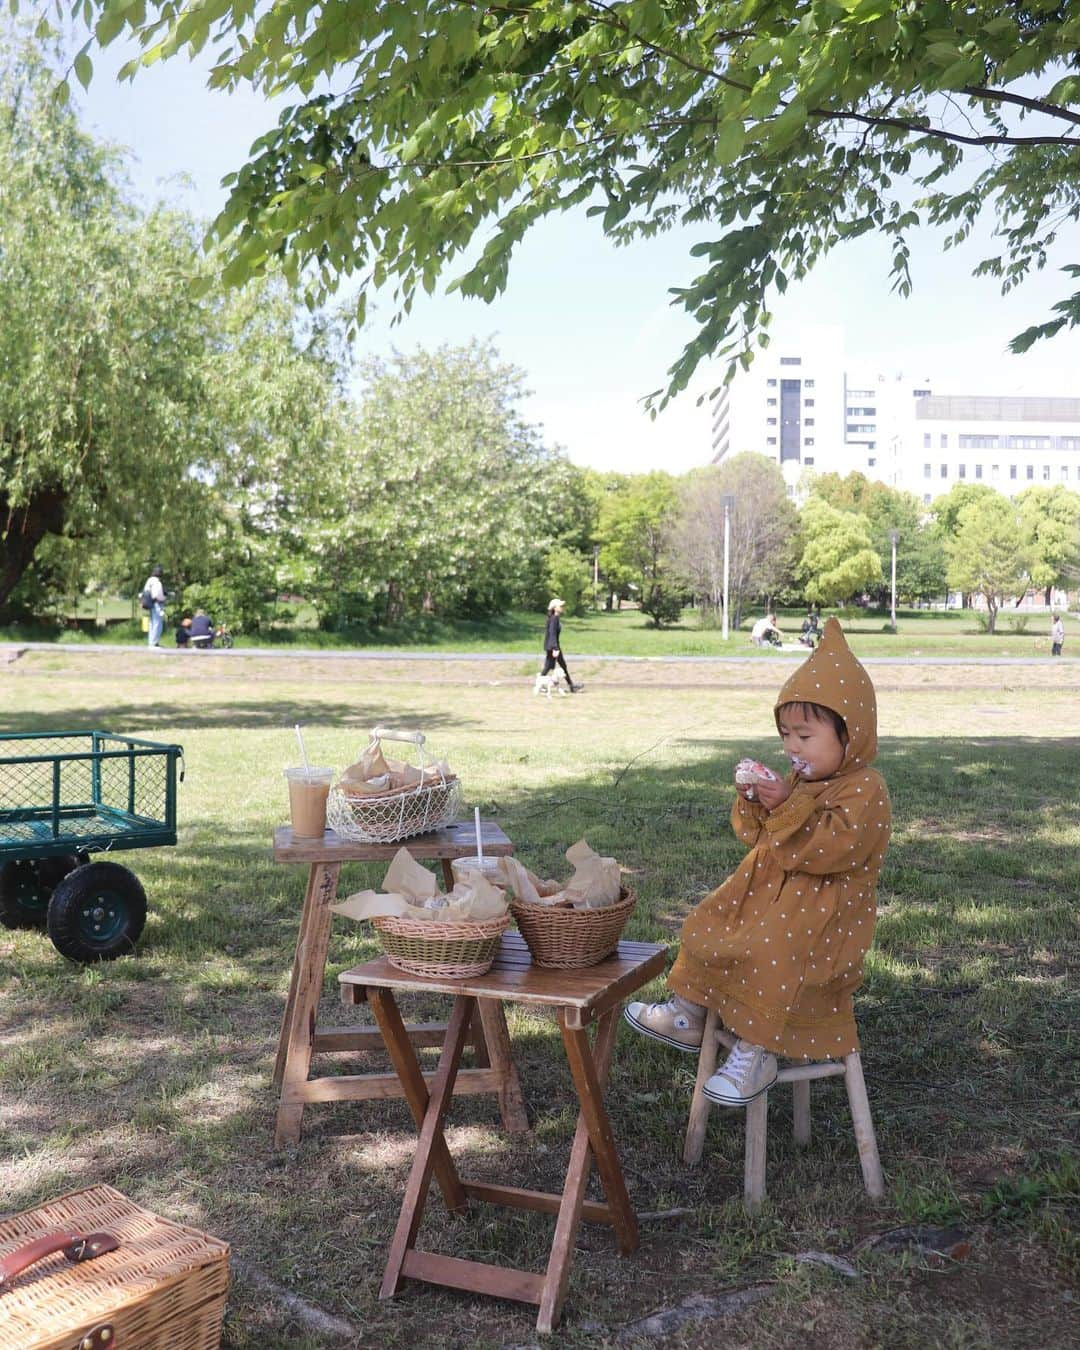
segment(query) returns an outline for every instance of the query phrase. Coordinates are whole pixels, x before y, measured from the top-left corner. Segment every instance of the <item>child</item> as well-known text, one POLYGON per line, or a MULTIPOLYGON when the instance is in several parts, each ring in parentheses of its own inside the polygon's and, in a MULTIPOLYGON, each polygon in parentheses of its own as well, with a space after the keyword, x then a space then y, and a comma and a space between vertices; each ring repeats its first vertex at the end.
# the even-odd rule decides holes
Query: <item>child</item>
POLYGON ((1060 656, 1062 653, 1063 644, 1065 637, 1065 633, 1063 621, 1058 613, 1054 613, 1052 616, 1051 639, 1052 643, 1052 656, 1060 656))
POLYGON ((668 980, 675 997, 663 1004, 630 1003, 624 1015, 637 1031, 696 1054, 701 1042, 706 1008, 713 1008, 738 1039, 727 1060, 703 1090, 717 1104, 743 1106, 768 1090, 777 1077, 776 1055, 805 1060, 840 1058, 859 1049, 851 1004, 875 924, 875 887, 890 837, 890 800, 882 777, 869 767, 877 750, 876 703, 872 682, 848 647, 837 620, 827 620, 819 647, 783 685, 775 707, 777 726, 793 770, 789 778, 740 785, 732 813, 732 829, 751 850, 732 876, 691 911, 683 924, 681 949, 668 980))

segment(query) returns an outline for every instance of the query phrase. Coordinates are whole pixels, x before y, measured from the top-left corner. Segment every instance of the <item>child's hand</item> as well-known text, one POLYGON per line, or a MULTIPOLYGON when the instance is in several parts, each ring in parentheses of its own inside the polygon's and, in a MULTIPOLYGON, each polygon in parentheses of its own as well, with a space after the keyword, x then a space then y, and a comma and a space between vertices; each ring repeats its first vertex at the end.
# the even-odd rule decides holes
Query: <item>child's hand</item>
POLYGON ((771 781, 761 781, 755 784, 757 798, 770 812, 778 808, 790 797, 792 790, 790 785, 785 781, 779 778, 771 781))

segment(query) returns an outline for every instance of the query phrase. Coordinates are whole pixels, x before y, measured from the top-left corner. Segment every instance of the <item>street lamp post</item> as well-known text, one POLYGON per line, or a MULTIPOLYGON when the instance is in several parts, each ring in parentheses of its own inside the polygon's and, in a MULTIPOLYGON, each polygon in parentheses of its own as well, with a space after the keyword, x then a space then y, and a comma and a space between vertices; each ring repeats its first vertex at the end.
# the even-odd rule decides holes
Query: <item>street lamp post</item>
POLYGON ((722 638, 726 642, 729 636, 729 576, 730 554, 730 513, 734 503, 734 496, 730 494, 724 494, 722 499, 724 514, 723 592, 722 638))
POLYGON ((894 528, 889 531, 889 536, 891 544, 891 627, 895 631, 897 627, 896 612, 896 568, 897 546, 900 531, 894 528))

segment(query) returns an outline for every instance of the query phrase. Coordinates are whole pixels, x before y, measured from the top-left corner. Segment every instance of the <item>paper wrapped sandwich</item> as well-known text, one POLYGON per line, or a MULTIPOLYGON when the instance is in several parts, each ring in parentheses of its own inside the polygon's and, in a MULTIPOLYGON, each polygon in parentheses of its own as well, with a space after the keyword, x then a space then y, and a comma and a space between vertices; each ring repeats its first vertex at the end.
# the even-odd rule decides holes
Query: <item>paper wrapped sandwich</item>
POLYGON ((396 853, 384 878, 382 892, 369 890, 356 893, 332 907, 335 912, 359 921, 380 917, 403 917, 434 922, 481 922, 502 917, 507 911, 506 897, 501 887, 492 884, 478 871, 469 871, 448 895, 439 892, 435 875, 424 867, 403 847, 396 853))
POLYGON ((735 784, 745 787, 748 800, 756 800, 755 784, 764 781, 774 781, 778 780, 778 775, 766 766, 759 762, 745 757, 737 763, 735 770, 735 784))
POLYGON ((619 901, 621 893, 621 872, 615 858, 598 856, 583 838, 567 850, 565 855, 575 871, 567 883, 539 879, 512 856, 500 858, 499 869, 517 900, 542 906, 581 909, 598 909, 610 906, 619 901))
POLYGON ((454 776, 445 760, 429 764, 421 768, 407 763, 385 758, 380 740, 373 736, 356 762, 343 771, 336 786, 345 796, 360 798, 390 795, 418 787, 453 781, 454 776))

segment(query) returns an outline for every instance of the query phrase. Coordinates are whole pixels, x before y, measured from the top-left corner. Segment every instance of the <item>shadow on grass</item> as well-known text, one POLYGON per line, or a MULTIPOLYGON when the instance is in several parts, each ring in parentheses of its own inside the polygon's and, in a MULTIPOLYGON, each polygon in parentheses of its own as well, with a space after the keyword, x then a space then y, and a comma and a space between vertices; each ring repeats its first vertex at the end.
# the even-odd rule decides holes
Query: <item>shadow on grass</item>
MULTIPOLYGON (((85 702, 67 709, 50 709, 46 714, 28 710, 5 713, 4 729, 13 732, 51 731, 60 728, 96 728, 131 734, 167 726, 169 738, 179 740, 186 730, 204 729, 228 731, 242 729, 292 728, 297 722, 310 726, 358 727, 368 731, 374 724, 395 722, 400 717, 400 706, 392 701, 372 700, 364 691, 362 681, 358 680, 356 701, 335 703, 304 699, 302 692, 295 698, 255 698, 248 700, 170 705, 162 702, 118 704, 114 702, 94 707, 85 702)), ((449 714, 431 707, 418 709, 414 719, 428 731, 476 726, 476 719, 462 714, 449 714)))
MULTIPOLYGON (((635 1202, 644 1211, 676 1204, 692 1211, 677 1228, 647 1235, 636 1282, 618 1275, 605 1232, 583 1234, 575 1287, 590 1291, 569 1313, 620 1322, 701 1287, 700 1258, 725 1279, 751 1278, 794 1241, 828 1251, 837 1238, 944 1206, 975 1206, 986 1167, 1012 1172, 1062 1147, 1069 1137, 1070 1007, 1062 969, 1073 931, 1080 817, 1076 768, 1080 740, 909 739, 885 741, 880 760, 893 797, 895 835, 878 894, 882 912, 857 1010, 880 1149, 896 1207, 871 1215, 862 1192, 842 1087, 815 1086, 815 1137, 806 1152, 792 1147, 790 1097, 779 1091, 770 1111, 770 1211, 757 1226, 737 1218, 742 1154, 741 1116, 715 1113, 702 1167, 689 1173, 678 1160, 695 1062, 622 1030, 607 1097, 635 1202)), ((194 857, 180 849, 139 859, 152 910, 140 956, 95 970, 70 967, 41 936, 16 935, 1 960, 0 1094, 18 1105, 5 1121, 2 1152, 15 1159, 7 1206, 16 1209, 75 1185, 104 1179, 228 1238, 274 1280, 300 1284, 304 1297, 346 1316, 393 1317, 397 1332, 413 1324, 413 1345, 435 1345, 431 1330, 464 1306, 458 1296, 431 1291, 388 1312, 376 1303, 378 1279, 415 1136, 402 1102, 310 1107, 296 1155, 274 1155, 270 1142, 276 1098, 269 1077, 302 900, 305 868, 273 864, 267 845, 271 821, 246 829, 195 816, 184 823, 211 840, 194 857)), ((635 763, 609 791, 584 776, 546 794, 513 793, 488 803, 530 867, 542 874, 563 874, 565 848, 581 836, 627 865, 642 901, 627 936, 672 942, 689 907, 727 875, 743 853, 727 826, 732 764, 745 753, 776 761, 774 741, 726 742, 686 763, 635 763)), ((468 1175, 559 1190, 576 1107, 551 1019, 513 1013, 513 1041, 536 1131, 524 1140, 502 1136, 491 1098, 456 1098, 450 1114, 452 1138, 468 1175)), ((482 1225, 451 1217, 435 1202, 425 1225, 425 1246, 532 1267, 551 1234, 543 1216, 484 1213, 482 1225)), ((339 921, 333 933, 322 1022, 365 1020, 365 1011, 338 1009, 336 975, 375 953, 367 928, 339 921)), ((380 882, 382 864, 347 867, 340 891, 380 882)), ((444 1016, 445 998, 402 1000, 412 1018, 444 1016)), ((356 1072, 384 1060, 328 1056, 320 1072, 356 1072)), ((490 1325, 520 1335, 528 1313, 492 1310, 490 1325)))

